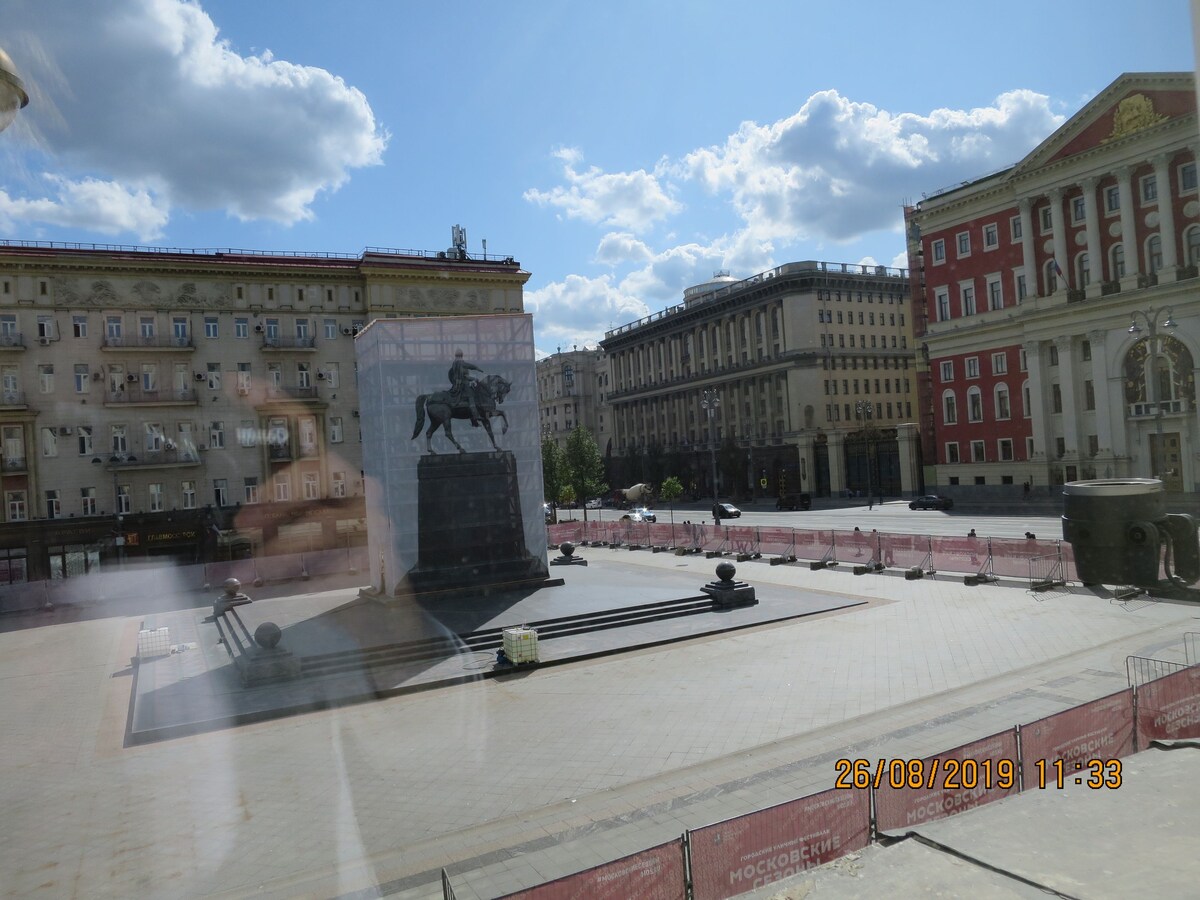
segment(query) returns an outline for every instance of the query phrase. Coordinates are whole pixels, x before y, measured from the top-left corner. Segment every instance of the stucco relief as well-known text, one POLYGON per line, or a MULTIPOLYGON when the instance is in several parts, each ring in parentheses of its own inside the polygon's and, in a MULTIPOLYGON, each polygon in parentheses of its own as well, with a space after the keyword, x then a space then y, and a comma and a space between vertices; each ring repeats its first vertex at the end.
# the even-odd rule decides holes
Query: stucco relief
POLYGON ((1110 236, 1116 238, 1120 237, 1122 235, 1123 231, 1120 221, 1114 221, 1109 224, 1108 231, 1110 236))
POLYGON ((92 281, 90 296, 84 300, 87 305, 103 306, 112 306, 117 304, 118 300, 117 295, 110 282, 103 280, 92 281))
POLYGON ((52 279, 53 294, 56 301, 65 305, 78 306, 85 305, 77 289, 77 281, 73 279, 57 276, 52 279))
POLYGON ((142 303, 149 305, 156 303, 161 292, 161 288, 155 283, 147 280, 143 280, 134 284, 132 288, 133 293, 140 299, 142 303))
POLYGON ((1164 122, 1169 117, 1155 112, 1152 100, 1143 94, 1136 94, 1121 100, 1113 117, 1113 128, 1109 136, 1100 142, 1105 143, 1164 122))

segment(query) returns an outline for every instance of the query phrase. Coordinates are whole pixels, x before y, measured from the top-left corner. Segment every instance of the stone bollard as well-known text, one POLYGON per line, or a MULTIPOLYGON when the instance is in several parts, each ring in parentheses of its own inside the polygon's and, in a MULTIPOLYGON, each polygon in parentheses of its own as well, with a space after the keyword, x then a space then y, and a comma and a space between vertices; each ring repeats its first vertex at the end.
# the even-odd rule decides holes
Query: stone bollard
POLYGON ((758 603, 754 588, 743 582, 735 581, 736 568, 730 561, 723 561, 717 565, 715 570, 718 580, 709 583, 700 590, 711 598, 715 607, 724 609, 736 607, 754 605, 758 603))

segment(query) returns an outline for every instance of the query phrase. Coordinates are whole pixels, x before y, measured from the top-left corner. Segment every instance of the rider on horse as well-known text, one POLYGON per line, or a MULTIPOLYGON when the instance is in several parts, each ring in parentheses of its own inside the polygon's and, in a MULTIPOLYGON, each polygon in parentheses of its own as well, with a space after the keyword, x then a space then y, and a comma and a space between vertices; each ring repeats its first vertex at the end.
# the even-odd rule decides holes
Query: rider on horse
POLYGON ((468 375, 471 370, 483 372, 478 366, 465 361, 462 349, 456 351, 454 360, 448 372, 448 377, 451 384, 450 394, 454 405, 465 403, 470 411, 470 419, 472 426, 479 426, 479 411, 476 404, 475 391, 475 380, 468 375))

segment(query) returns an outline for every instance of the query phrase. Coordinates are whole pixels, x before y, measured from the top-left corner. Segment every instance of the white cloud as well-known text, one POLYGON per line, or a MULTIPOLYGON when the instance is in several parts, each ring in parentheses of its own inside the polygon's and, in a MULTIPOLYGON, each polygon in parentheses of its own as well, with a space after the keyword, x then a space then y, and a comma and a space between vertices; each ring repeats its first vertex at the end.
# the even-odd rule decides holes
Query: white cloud
POLYGON ((648 315, 651 310, 645 303, 614 284, 611 276, 605 275, 595 279, 570 274, 567 279, 524 293, 525 308, 533 314, 541 349, 550 352, 552 347, 578 345, 600 340, 608 329, 648 315))
POLYGON ((168 218, 168 211, 160 199, 143 190, 131 190, 115 182, 90 179, 74 182, 58 176, 46 175, 46 180, 58 187, 54 197, 29 200, 13 198, 0 189, 0 229, 11 234, 18 224, 47 224, 71 228, 81 228, 108 235, 131 233, 144 242, 160 237, 168 218))
MULTIPOLYGON (((355 168, 380 163, 387 140, 363 94, 326 70, 273 59, 269 53, 244 57, 219 38, 215 24, 198 5, 171 0, 126 0, 104 4, 65 4, 13 0, 5 7, 6 42, 22 51, 22 74, 37 99, 24 113, 51 165, 76 184, 109 183, 116 194, 155 196, 154 208, 164 213, 171 206, 224 211, 240 219, 265 219, 289 225, 313 217, 312 205, 320 193, 335 191, 355 168)), ((28 215, 41 204, 60 217, 78 215, 98 231, 134 230, 141 236, 156 230, 146 228, 145 215, 130 220, 128 209, 117 208, 108 222, 95 222, 94 209, 68 210, 73 199, 86 200, 87 191, 60 192, 55 200, 26 200, 28 215)))
POLYGON ((633 235, 626 232, 610 232, 603 237, 598 245, 595 258, 597 262, 612 266, 635 262, 644 262, 650 260, 654 255, 648 246, 633 235))
POLYGON ((975 177, 1017 161, 1064 120, 1051 110, 1048 97, 1023 89, 1002 94, 991 106, 968 110, 938 109, 926 115, 890 112, 845 98, 830 89, 811 96, 796 114, 764 127, 748 121, 722 145, 695 150, 673 169, 679 177, 695 179, 713 193, 727 195, 749 231, 765 239, 788 241, 823 239, 846 241, 875 230, 901 227, 900 198, 975 177))
POLYGON ((660 183, 658 176, 641 169, 631 172, 605 173, 595 165, 580 173, 576 168, 583 158, 577 149, 559 150, 555 155, 564 162, 563 173, 568 186, 557 186, 548 191, 531 188, 523 194, 525 200, 544 206, 556 207, 564 211, 568 218, 578 218, 588 222, 628 229, 635 232, 643 231, 655 222, 681 210, 682 205, 670 197, 660 183))

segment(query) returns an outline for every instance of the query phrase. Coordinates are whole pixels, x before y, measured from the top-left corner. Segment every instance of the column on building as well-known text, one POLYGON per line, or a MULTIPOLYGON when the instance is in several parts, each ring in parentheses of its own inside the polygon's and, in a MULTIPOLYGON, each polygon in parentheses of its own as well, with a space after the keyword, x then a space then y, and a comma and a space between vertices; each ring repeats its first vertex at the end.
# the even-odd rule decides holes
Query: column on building
POLYGON ((1086 298, 1100 297, 1104 278, 1104 264, 1100 234, 1100 213, 1098 208, 1096 190, 1098 179, 1092 175, 1082 180, 1085 211, 1086 246, 1088 257, 1089 283, 1078 286, 1086 291, 1086 298))
POLYGON ((1069 289, 1072 266, 1068 257, 1067 232, 1062 202, 1064 191, 1060 188, 1054 188, 1049 192, 1053 241, 1054 258, 1062 272, 1062 276, 1057 278, 1057 288, 1056 293, 1069 289))
POLYGON ((1096 404, 1095 416, 1099 449, 1102 456, 1125 456, 1124 428, 1114 429, 1113 415, 1122 415, 1123 405, 1119 394, 1122 390, 1121 377, 1116 377, 1110 382, 1107 354, 1105 345, 1107 333, 1101 329, 1087 333, 1092 352, 1091 367, 1092 380, 1095 386, 1096 404))
POLYGON ((1062 424, 1066 457, 1078 458, 1080 454, 1079 433, 1079 412, 1082 404, 1077 403, 1076 390, 1076 383, 1072 353, 1073 339, 1069 336, 1060 336, 1053 340, 1058 352, 1060 379, 1060 387, 1062 406, 1062 424))
POLYGON ((1176 280, 1178 260, 1173 203, 1174 193, 1169 169, 1170 158, 1169 154, 1160 154, 1153 159, 1158 201, 1158 226, 1162 252, 1162 266, 1158 274, 1159 280, 1163 282, 1172 282, 1176 280))
POLYGON ((920 484, 919 457, 920 436, 918 427, 914 424, 905 423, 897 426, 897 434, 902 495, 915 494, 920 484))
MULTIPOLYGON (((1140 257, 1136 241, 1135 197, 1131 186, 1132 168, 1125 165, 1116 171, 1119 192, 1120 212, 1121 242, 1124 264, 1124 274, 1120 279, 1122 291, 1135 288, 1140 270, 1140 257)), ((1117 277, 1115 272, 1111 274, 1115 281, 1117 277)))
POLYGON ((1022 268, 1023 268, 1027 295, 1037 296, 1038 275, 1036 261, 1034 223, 1032 213, 1032 202, 1030 198, 1026 197, 1019 200, 1019 217, 1021 229, 1022 268))
POLYGON ((1022 345, 1025 352, 1029 387, 1031 429, 1034 445, 1034 460, 1045 461, 1049 456, 1049 435, 1043 363, 1040 351, 1041 341, 1030 341, 1022 345))
POLYGON ((831 496, 838 497, 846 488, 844 433, 842 430, 835 430, 828 434, 827 448, 831 496))

